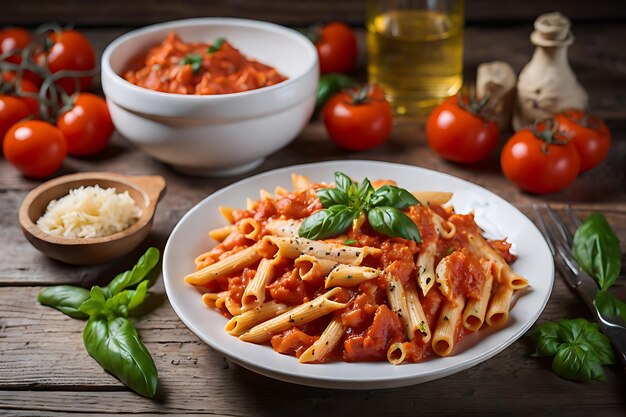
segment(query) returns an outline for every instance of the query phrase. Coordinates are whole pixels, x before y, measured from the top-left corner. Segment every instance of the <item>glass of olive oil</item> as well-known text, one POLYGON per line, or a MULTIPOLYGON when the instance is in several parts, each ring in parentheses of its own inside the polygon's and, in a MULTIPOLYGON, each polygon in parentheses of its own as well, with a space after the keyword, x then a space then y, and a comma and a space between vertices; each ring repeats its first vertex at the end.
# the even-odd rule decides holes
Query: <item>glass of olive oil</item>
POLYGON ((370 83, 376 83, 382 86, 397 115, 425 115, 435 105, 446 97, 456 94, 462 86, 464 7, 464 0, 367 0, 367 12, 366 16, 368 57, 368 74, 370 83))

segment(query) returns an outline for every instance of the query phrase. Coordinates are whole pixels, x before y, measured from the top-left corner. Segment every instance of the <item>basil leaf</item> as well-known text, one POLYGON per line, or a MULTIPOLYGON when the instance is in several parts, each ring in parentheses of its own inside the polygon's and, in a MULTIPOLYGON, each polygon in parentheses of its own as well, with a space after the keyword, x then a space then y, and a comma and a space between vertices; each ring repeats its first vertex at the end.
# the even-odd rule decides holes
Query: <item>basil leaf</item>
POLYGON ((558 323, 559 327, 558 332, 559 339, 564 342, 569 343, 575 343, 579 342, 585 333, 585 328, 590 325, 592 330, 598 331, 598 326, 582 318, 577 319, 567 320, 560 320, 558 323))
POLYGON ((558 349, 562 342, 559 339, 558 331, 560 326, 556 323, 549 322, 539 327, 534 331, 533 336, 535 343, 536 351, 531 355, 536 357, 553 356, 558 352, 558 349))
POLYGON ((353 183, 351 179, 345 174, 341 172, 335 172, 335 188, 341 191, 347 196, 349 196, 353 183))
POLYGON ((217 52, 222 46, 226 39, 221 37, 219 38, 217 38, 213 44, 208 48, 208 53, 211 54, 217 52))
POLYGON ((588 352, 592 354, 601 365, 609 365, 615 363, 615 355, 610 340, 601 332, 596 322, 584 329, 581 337, 583 341, 581 342, 588 352))
POLYGON ((360 201, 363 205, 369 205, 370 201, 372 195, 375 191, 368 178, 365 178, 359 185, 357 189, 357 194, 360 201))
POLYGON ((202 55, 192 53, 187 55, 180 61, 179 60, 180 65, 191 65, 191 66, 193 73, 198 73, 202 67, 203 59, 202 55))
POLYGON ((412 219, 408 217, 405 213, 393 207, 381 206, 383 207, 375 207, 369 210, 367 214, 368 221, 371 227, 376 231, 382 234, 392 237, 400 237, 409 240, 413 240, 419 244, 422 240, 418 229, 412 219))
POLYGON ((407 190, 390 185, 384 185, 374 192, 369 203, 373 206, 387 206, 402 210, 411 205, 414 205, 419 203, 417 199, 409 192, 407 190))
POLYGON ((617 317, 621 319, 626 322, 626 304, 612 294, 606 291, 601 290, 597 294, 594 302, 599 311, 602 316, 607 317, 617 317))
POLYGON ((600 380, 604 380, 604 372, 600 363, 593 355, 592 353, 585 349, 583 345, 575 343, 565 343, 559 350, 552 363, 552 369, 558 375, 566 379, 579 381, 600 380))
POLYGON ((316 194, 325 209, 335 205, 348 205, 348 198, 346 194, 336 188, 324 188, 316 190, 316 194))
POLYGON ((43 305, 52 307, 74 318, 81 319, 88 318, 88 315, 81 311, 79 306, 89 298, 89 291, 83 288, 67 285, 60 285, 58 286, 49 287, 40 291, 38 295, 38 301, 43 305))
POLYGON ((109 297, 118 293, 125 289, 133 286, 141 282, 146 276, 157 264, 159 260, 159 250, 151 246, 142 257, 138 261, 132 270, 119 274, 105 287, 105 291, 108 292, 109 297))
POLYGON ((136 330, 130 321, 124 317, 115 317, 107 318, 100 316, 94 316, 89 319, 83 333, 84 344, 89 354, 106 370, 112 374, 127 386, 139 394, 151 398, 155 396, 158 376, 156 367, 147 349, 142 343, 136 330))
POLYGON ((621 257, 620 242, 603 215, 599 213, 593 213, 586 218, 575 233, 574 237, 572 250, 575 258, 582 269, 597 280, 601 289, 607 289, 614 283, 618 276, 621 268, 621 257))
POLYGON ((355 215, 346 205, 335 205, 329 208, 321 210, 306 218, 301 225, 298 231, 299 236, 310 239, 323 239, 339 235, 348 229, 352 223, 355 215))
POLYGON ((137 287, 133 292, 131 297, 128 303, 128 310, 132 310, 142 304, 146 297, 149 281, 144 279, 137 287))

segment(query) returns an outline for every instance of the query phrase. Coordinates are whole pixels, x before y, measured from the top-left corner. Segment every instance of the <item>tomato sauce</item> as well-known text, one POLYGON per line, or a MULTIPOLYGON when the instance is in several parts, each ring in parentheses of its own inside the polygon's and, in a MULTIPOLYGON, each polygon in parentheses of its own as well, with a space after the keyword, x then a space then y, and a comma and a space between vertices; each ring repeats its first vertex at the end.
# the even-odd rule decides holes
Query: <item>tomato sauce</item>
POLYGON ((160 92, 193 95, 210 95, 235 93, 252 90, 280 83, 288 78, 272 67, 246 57, 227 40, 219 39, 210 44, 204 43, 186 43, 175 32, 170 32, 167 37, 161 44, 150 49, 143 61, 143 65, 127 70, 123 75, 126 80, 141 87, 160 92))

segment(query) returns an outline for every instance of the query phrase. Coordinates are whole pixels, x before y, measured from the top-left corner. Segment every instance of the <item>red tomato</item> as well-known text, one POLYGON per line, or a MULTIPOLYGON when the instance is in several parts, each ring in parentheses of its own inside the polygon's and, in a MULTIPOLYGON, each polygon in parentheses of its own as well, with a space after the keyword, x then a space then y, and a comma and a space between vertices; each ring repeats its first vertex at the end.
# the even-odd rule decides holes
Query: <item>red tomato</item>
POLYGON ((348 25, 338 22, 334 22, 326 25, 322 28, 319 38, 315 42, 320 62, 320 70, 322 74, 326 73, 339 72, 347 73, 352 71, 355 65, 357 57, 357 41, 353 31, 348 25))
POLYGON ((6 159, 26 176, 36 178, 43 178, 52 174, 60 168, 67 153, 67 146, 65 138, 59 129, 46 122, 37 120, 21 121, 12 126, 6 134, 4 139, 3 150, 6 159))
MULTIPOLYGON (((91 43, 80 32, 73 30, 58 32, 52 32, 48 38, 54 43, 47 53, 46 57, 48 69, 53 73, 65 70, 78 71, 87 71, 95 68, 95 54, 91 43)), ((57 83, 69 94, 76 92, 76 80, 72 78, 61 78, 57 83)), ((90 86, 92 77, 79 77, 79 86, 81 91, 87 90, 90 86)))
POLYGON ((106 147, 114 128, 105 100, 98 96, 87 93, 81 93, 76 100, 73 108, 60 116, 57 121, 57 125, 67 140, 68 154, 75 156, 85 156, 94 154, 99 152, 106 147))
POLYGON ((323 120, 329 135, 337 145, 350 150, 364 150, 372 148, 385 142, 391 134, 393 121, 391 107, 384 97, 384 93, 379 86, 364 87, 368 90, 345 90, 330 98, 323 108, 323 120), (358 97, 361 93, 363 97, 358 97))
POLYGON ((549 131, 545 125, 538 127, 538 131, 525 129, 518 132, 505 144, 501 154, 501 167, 504 174, 507 178, 515 183, 522 189, 529 192, 540 194, 556 192, 571 184, 578 175, 580 168, 580 159, 574 143, 561 136, 559 132, 549 131))
POLYGON ((14 124, 27 117, 31 114, 26 104, 18 98, 4 95, 0 95, 0 143, 7 132, 14 124))
POLYGON ((581 172, 591 169, 601 163, 607 157, 611 143, 611 134, 607 126, 602 119, 584 112, 575 110, 571 110, 562 113, 556 116, 560 131, 564 132, 566 136, 571 137, 573 142, 577 149, 581 160, 581 172))
POLYGON ((499 129, 495 122, 486 120, 479 115, 478 110, 471 110, 472 103, 465 97, 461 98, 464 104, 460 106, 459 99, 456 95, 447 99, 432 111, 427 121, 426 132, 429 146, 438 154, 444 158, 458 163, 475 163, 485 158, 493 152, 498 146, 499 129))
MULTIPOLYGON (((20 95, 22 92, 36 95, 39 93, 39 89, 35 83, 30 80, 26 78, 21 78, 19 84, 19 93, 17 86, 13 85, 11 94, 13 94, 18 97, 26 104, 31 114, 37 115, 39 110, 39 103, 36 98, 26 97, 21 97, 20 95)), ((11 72, 4 72, 2 76, 5 82, 11 83, 15 83, 16 78, 15 73, 11 72)))
MULTIPOLYGON (((23 49, 31 42, 32 38, 30 34, 26 29, 15 27, 11 27, 0 30, 0 54, 4 54, 10 51, 15 51, 23 49)), ((7 58, 6 61, 17 64, 21 63, 21 55, 18 53, 7 58)))

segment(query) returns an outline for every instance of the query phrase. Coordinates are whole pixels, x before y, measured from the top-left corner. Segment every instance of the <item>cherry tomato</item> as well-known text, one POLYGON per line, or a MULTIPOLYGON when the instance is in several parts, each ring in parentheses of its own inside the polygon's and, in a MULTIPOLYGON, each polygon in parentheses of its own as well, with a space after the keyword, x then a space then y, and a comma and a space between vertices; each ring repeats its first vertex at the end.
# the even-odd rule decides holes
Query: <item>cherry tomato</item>
POLYGON ((459 163, 475 163, 489 156, 498 146, 499 129, 495 121, 488 121, 480 115, 480 105, 464 96, 459 97, 455 96, 447 99, 432 111, 427 121, 426 132, 429 146, 438 154, 444 158, 459 163))
POLYGON ((5 83, 12 83, 11 94, 17 97, 26 104, 31 114, 37 115, 39 110, 39 103, 37 99, 33 97, 24 97, 18 95, 22 93, 25 93, 37 95, 39 92, 37 85, 27 78, 21 78, 19 82, 19 92, 17 86, 15 85, 16 81, 16 75, 12 72, 4 72, 2 76, 5 83))
POLYGON ((322 74, 336 72, 348 73, 352 71, 355 65, 357 57, 357 41, 353 31, 348 25, 338 22, 334 22, 326 25, 322 28, 319 38, 315 42, 320 62, 320 70, 322 74))
POLYGON ((85 156, 94 154, 99 152, 106 147, 114 128, 105 100, 98 96, 87 93, 81 93, 76 100, 73 108, 60 116, 57 121, 57 125, 67 140, 68 154, 75 156, 85 156))
MULTIPOLYGON (((46 57, 48 69, 53 73, 65 70, 78 71, 86 71, 94 69, 95 65, 95 54, 91 43, 80 32, 73 30, 58 32, 52 32, 49 37, 50 41, 54 43, 49 50, 46 57)), ((61 78, 57 83, 69 94, 76 92, 76 83, 75 79, 69 78, 61 78)), ((82 77, 78 79, 81 92, 87 90, 90 86, 92 77, 82 77)))
POLYGON ((51 124, 40 120, 29 120, 20 122, 12 126, 6 134, 4 139, 3 150, 6 159, 26 176, 34 178, 43 178, 52 174, 60 168, 67 153, 67 146, 65 138, 59 129, 51 124))
POLYGON ((607 157, 611 143, 611 134, 607 126, 603 120, 596 116, 588 114, 584 112, 575 110, 572 110, 561 113, 555 117, 561 131, 571 138, 578 151, 581 161, 581 172, 586 171, 600 164, 607 157))
POLYGON ((335 95, 329 99, 323 108, 323 120, 329 135, 337 145, 350 150, 364 150, 372 148, 385 142, 391 134, 393 121, 391 107, 385 99, 382 89, 377 86, 370 86, 355 90, 345 90, 335 95))
MULTIPOLYGON (((11 27, 0 30, 0 54, 4 54, 10 51, 17 51, 25 48, 31 42, 32 38, 30 34, 26 29, 15 27, 11 27)), ((6 61, 11 62, 16 64, 20 64, 22 60, 20 54, 16 52, 17 53, 7 58, 6 61)))
POLYGON ((31 114, 26 104, 18 98, 12 96, 0 95, 0 143, 7 132, 14 124, 27 117, 31 114))
POLYGON ((572 183, 578 175, 580 168, 580 159, 575 144, 544 123, 538 126, 533 130, 526 129, 518 132, 510 138, 502 150, 501 157, 501 167, 505 176, 526 191, 539 194, 557 192, 572 183))

